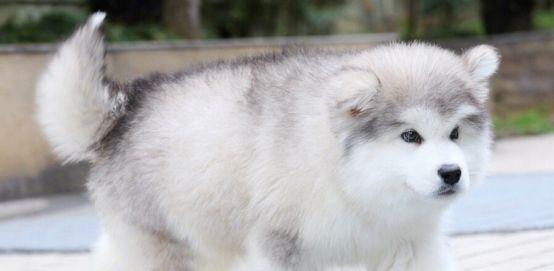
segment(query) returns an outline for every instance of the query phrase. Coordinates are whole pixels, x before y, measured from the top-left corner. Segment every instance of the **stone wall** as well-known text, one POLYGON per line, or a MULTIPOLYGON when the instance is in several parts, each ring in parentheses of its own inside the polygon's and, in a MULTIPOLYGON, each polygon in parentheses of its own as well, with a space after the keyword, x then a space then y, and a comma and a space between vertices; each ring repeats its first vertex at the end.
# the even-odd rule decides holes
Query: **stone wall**
POLYGON ((439 42, 443 46, 452 48, 460 51, 464 48, 484 43, 490 44, 498 48, 502 58, 499 72, 493 77, 492 86, 493 93, 492 97, 494 114, 505 115, 525 110, 537 106, 547 106, 554 107, 554 32, 540 32, 538 33, 519 33, 502 35, 487 39, 452 40, 439 42))
MULTIPOLYGON (((87 165, 61 166, 52 155, 34 120, 34 86, 36 79, 55 47, 51 45, 35 45, 31 46, 0 46, 0 200, 49 192, 60 192, 82 189, 87 165)), ((287 45, 298 44, 336 49, 368 48, 380 43, 396 40, 395 34, 298 38, 248 39, 198 42, 111 44, 107 58, 108 73, 116 79, 125 80, 154 71, 173 71, 194 63, 218 59, 227 59, 242 55, 248 55, 275 50, 287 45)), ((468 39, 436 41, 440 45, 460 51, 465 48, 484 43, 492 44, 498 48, 502 56, 500 70, 493 80, 493 97, 495 113, 500 114, 522 110, 540 104, 554 105, 554 32, 541 32, 504 35, 486 39, 468 39)))

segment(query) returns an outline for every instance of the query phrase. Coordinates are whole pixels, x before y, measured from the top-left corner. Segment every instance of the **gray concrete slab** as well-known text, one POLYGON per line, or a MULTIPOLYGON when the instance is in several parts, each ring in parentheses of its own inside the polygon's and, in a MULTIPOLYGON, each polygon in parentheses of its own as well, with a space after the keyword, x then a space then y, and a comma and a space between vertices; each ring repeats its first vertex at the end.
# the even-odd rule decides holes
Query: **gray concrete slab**
MULTIPOLYGON (((0 220, 0 252, 25 252, 58 251, 68 252, 87 251, 99 234, 100 227, 91 205, 84 194, 65 195, 18 201, 23 208, 19 216, 13 216, 14 203, 9 203, 12 215, 0 220), (43 206, 41 210, 35 210, 38 205, 43 206), (33 202, 40 202, 40 204, 29 204, 33 202), (36 206, 31 209, 27 206, 36 206)), ((1 215, 3 207, 6 203, 1 203, 0 208, 1 215)))
MULTIPOLYGON (((460 271, 491 271, 554 270, 554 230, 544 230, 542 231, 529 231, 506 234, 485 234, 457 236, 451 242, 459 267, 460 271)), ((89 253, 49 253, 15 254, 0 254, 0 270, 19 271, 58 271, 89 270, 91 265, 91 258, 89 253)), ((337 268, 325 271, 364 271, 360 268, 337 268)))
POLYGON ((456 234, 512 232, 526 230, 554 228, 554 174, 522 174, 520 175, 502 175, 490 177, 463 199, 455 204, 451 210, 449 227, 452 233, 456 234))
MULTIPOLYGON (((466 197, 455 205, 450 215, 449 232, 455 235, 475 233, 487 233, 510 232, 537 229, 554 228, 554 174, 529 174, 525 175, 501 175, 491 177, 466 197)), ((100 232, 98 221, 85 195, 66 195, 0 204, 0 251, 7 252, 72 252, 87 251, 100 232), (18 214, 18 206, 21 207, 18 214)))
MULTIPOLYGON (((554 230, 545 230, 543 231, 529 231, 506 234, 486 234, 458 236, 452 239, 452 247, 461 271, 491 271, 554 270, 554 230)), ((0 254, 0 270, 19 271, 60 271, 89 270, 91 265, 91 258, 89 253, 50 253, 16 254, 0 254)), ((325 271, 364 271, 360 268, 337 268, 325 271)))

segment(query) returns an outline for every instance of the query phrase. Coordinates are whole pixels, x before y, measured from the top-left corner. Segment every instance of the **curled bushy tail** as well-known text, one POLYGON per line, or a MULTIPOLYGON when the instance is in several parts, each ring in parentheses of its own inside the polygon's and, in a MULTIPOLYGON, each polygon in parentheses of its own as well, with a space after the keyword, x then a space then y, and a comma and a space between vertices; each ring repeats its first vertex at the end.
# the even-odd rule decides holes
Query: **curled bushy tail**
POLYGON ((105 13, 98 12, 92 15, 85 24, 80 28, 65 42, 61 46, 38 81, 37 88, 37 109, 39 124, 53 147, 55 153, 67 162, 71 162, 94 159, 97 155, 94 147, 112 126, 117 116, 121 114, 125 99, 124 95, 113 90, 104 76, 104 58, 105 52, 103 36, 99 29, 105 17, 105 13))

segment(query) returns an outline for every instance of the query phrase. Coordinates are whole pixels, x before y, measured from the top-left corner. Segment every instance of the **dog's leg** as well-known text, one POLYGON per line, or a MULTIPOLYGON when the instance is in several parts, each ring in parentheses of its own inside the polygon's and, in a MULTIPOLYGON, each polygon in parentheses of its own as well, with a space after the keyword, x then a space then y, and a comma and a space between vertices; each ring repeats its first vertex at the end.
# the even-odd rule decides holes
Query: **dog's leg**
POLYGON ((368 270, 398 271, 452 271, 456 270, 454 260, 451 252, 451 248, 445 245, 446 243, 436 240, 422 240, 415 242, 408 242, 400 246, 383 261, 377 268, 373 267, 368 270))
POLYGON ((259 251, 254 251, 250 250, 232 269, 232 271, 284 271, 289 270, 284 267, 276 263, 271 259, 259 251))
POLYGON ((260 271, 272 271, 299 270, 300 259, 299 236, 291 231, 269 230, 248 238, 246 253, 233 270, 234 271, 249 271, 253 270, 260 271))
POLYGON ((431 271, 454 271, 458 270, 456 267, 454 258, 451 253, 445 252, 438 252, 434 253, 430 253, 426 255, 420 255, 420 258, 416 258, 412 264, 409 270, 418 271, 422 271, 426 270, 431 271))
POLYGON ((434 238, 431 240, 421 240, 413 245, 414 250, 413 253, 413 259, 408 270, 419 271, 452 271, 457 270, 453 254, 453 249, 447 241, 446 239, 440 238, 434 238))
POLYGON ((104 233, 97 244, 94 251, 93 261, 94 271, 187 271, 191 271, 192 255, 190 249, 187 244, 145 231, 131 225, 121 224, 116 225, 110 224, 109 231, 104 233))

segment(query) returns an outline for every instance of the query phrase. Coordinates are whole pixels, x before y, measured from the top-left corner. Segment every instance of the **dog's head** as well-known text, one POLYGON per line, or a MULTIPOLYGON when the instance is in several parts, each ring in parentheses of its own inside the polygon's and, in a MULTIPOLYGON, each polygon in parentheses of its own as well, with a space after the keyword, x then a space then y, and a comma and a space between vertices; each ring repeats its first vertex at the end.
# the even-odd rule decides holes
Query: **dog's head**
POLYGON ((376 198, 383 199, 392 205, 404 202, 409 204, 428 203, 442 205, 467 190, 483 177, 489 154, 490 140, 490 122, 487 110, 488 80, 498 67, 499 57, 494 48, 482 45, 473 48, 460 55, 433 46, 421 44, 396 44, 377 48, 358 56, 331 77, 328 84, 335 92, 337 113, 336 130, 344 149, 343 189, 349 198, 362 205, 374 205, 376 198))

